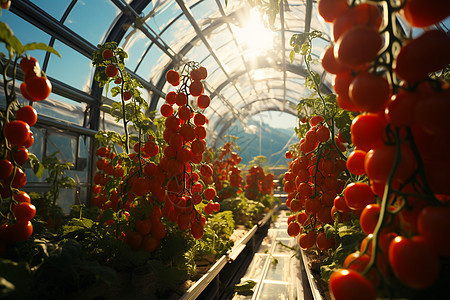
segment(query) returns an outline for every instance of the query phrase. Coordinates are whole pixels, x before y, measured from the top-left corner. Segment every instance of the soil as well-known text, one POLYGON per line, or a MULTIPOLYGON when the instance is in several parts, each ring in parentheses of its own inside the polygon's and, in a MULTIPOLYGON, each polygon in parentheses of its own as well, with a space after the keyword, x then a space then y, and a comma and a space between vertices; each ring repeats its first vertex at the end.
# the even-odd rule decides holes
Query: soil
POLYGON ((329 290, 328 283, 321 278, 320 269, 323 261, 327 256, 319 253, 315 250, 308 249, 310 250, 303 250, 305 254, 308 259, 308 265, 305 267, 308 267, 315 280, 315 282, 323 300, 332 300, 329 290))

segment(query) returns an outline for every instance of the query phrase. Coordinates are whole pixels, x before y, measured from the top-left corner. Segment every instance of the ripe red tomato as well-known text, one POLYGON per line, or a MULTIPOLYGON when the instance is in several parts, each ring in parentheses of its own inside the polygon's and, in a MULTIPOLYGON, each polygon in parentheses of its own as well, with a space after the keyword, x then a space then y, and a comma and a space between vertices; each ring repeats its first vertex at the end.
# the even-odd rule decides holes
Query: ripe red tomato
POLYGON ((360 217, 360 222, 361 228, 366 235, 373 233, 378 221, 381 209, 379 204, 370 204, 365 207, 362 211, 360 217))
POLYGON ((193 221, 191 227, 191 232, 192 236, 196 239, 201 239, 203 235, 203 225, 202 223, 198 221, 193 221))
POLYGON ((334 238, 327 239, 326 234, 323 232, 322 232, 317 235, 316 242, 317 246, 321 251, 325 251, 331 248, 335 243, 335 242, 334 238))
MULTIPOLYGON (((386 182, 393 166, 396 156, 396 146, 383 145, 366 153, 364 164, 365 172, 370 179, 374 181, 386 182)), ((412 175, 416 168, 417 164, 414 154, 408 146, 402 144, 400 151, 400 162, 394 175, 393 179, 400 182, 404 182, 412 175)))
POLYGON ((352 299, 365 300, 376 300, 376 291, 374 286, 369 280, 359 273, 357 271, 344 269, 338 269, 331 275, 329 283, 329 288, 333 298, 336 300, 348 300, 352 299))
POLYGON ((450 129, 449 122, 446 122, 447 113, 450 109, 450 103, 448 100, 450 96, 450 89, 446 89, 448 90, 433 93, 430 95, 418 95, 422 97, 421 101, 417 102, 415 106, 412 106, 413 114, 412 118, 414 119, 416 123, 423 131, 432 135, 441 135, 443 139, 445 135, 450 129))
POLYGON ((133 193, 137 196, 142 196, 146 194, 149 190, 149 188, 150 188, 148 179, 144 177, 139 177, 135 179, 132 184, 132 189, 133 193))
POLYGON ((312 231, 309 231, 311 232, 301 234, 298 240, 298 242, 301 248, 304 249, 308 249, 314 246, 314 245, 316 241, 316 236, 317 236, 316 232, 312 231))
POLYGON ((113 77, 117 76, 119 72, 119 71, 116 66, 115 66, 111 64, 107 66, 106 65, 105 72, 107 76, 112 78, 113 77))
POLYGON ((183 106, 187 104, 187 95, 185 93, 181 92, 179 93, 177 93, 175 97, 175 103, 179 106, 183 106))
POLYGON ((199 96, 203 93, 204 89, 203 85, 201 81, 192 81, 192 82, 189 86, 189 92, 191 95, 195 97, 199 96))
POLYGON ((348 9, 348 5, 346 0, 320 0, 318 3, 318 11, 320 15, 326 22, 330 23, 334 21, 338 16, 348 9))
POLYGON ((29 221, 35 216, 36 212, 36 208, 33 204, 25 202, 21 202, 15 206, 13 210, 16 220, 21 221, 29 221))
MULTIPOLYGON (((386 111, 386 118, 392 125, 401 127, 404 126, 412 126, 415 122, 415 110, 417 103, 422 100, 423 96, 419 93, 415 92, 409 92, 401 90, 392 96, 390 100, 387 104, 386 111)), ((433 120, 439 119, 433 116, 433 120)))
POLYGON ((137 220, 136 223, 136 230, 143 236, 148 235, 151 231, 152 223, 150 219, 145 219, 143 220, 137 220))
POLYGON ((33 70, 38 64, 37 59, 33 57, 25 57, 23 58, 22 58, 19 65, 21 69, 24 73, 28 73, 33 72, 33 70))
POLYGON ((23 121, 19 120, 15 120, 4 124, 3 132, 4 130, 4 135, 9 142, 13 145, 20 146, 28 140, 31 131, 29 125, 23 121))
POLYGON ((361 182, 353 182, 348 185, 344 190, 344 195, 345 201, 348 207, 353 210, 361 210, 365 208, 369 204, 373 203, 375 198, 370 186, 365 183, 361 182))
POLYGON ((13 169, 13 165, 9 160, 5 159, 1 159, 0 162, 0 180, 2 180, 6 179, 11 176, 13 169))
MULTIPOLYGON (((164 237, 166 234, 166 230, 164 226, 161 222, 159 218, 158 220, 152 223, 152 228, 151 233, 155 238, 160 239, 164 238, 164 237)), ((152 220, 153 222, 153 219, 152 220)))
POLYGON ((204 177, 211 177, 213 173, 213 171, 212 167, 208 164, 203 164, 202 166, 201 164, 200 170, 200 174, 204 177))
POLYGON ((450 63, 450 57, 448 54, 450 51, 450 37, 445 32, 438 29, 426 31, 421 35, 405 44, 401 49, 394 63, 394 70, 398 77, 408 82, 413 83, 426 78, 428 74, 442 69, 450 63))
POLYGON ((299 223, 295 222, 290 222, 292 223, 289 223, 287 230, 288 235, 292 237, 296 237, 300 232, 301 227, 300 227, 299 223))
POLYGON ((331 136, 330 131, 327 126, 321 126, 317 129, 316 134, 318 142, 323 143, 329 140, 330 136, 331 136))
POLYGON ((352 102, 359 107, 368 112, 375 113, 380 111, 384 111, 386 104, 390 97, 390 86, 386 78, 381 76, 376 75, 368 72, 360 72, 354 79, 351 83, 349 87, 349 97, 352 102))
POLYGON ((351 133, 352 143, 359 149, 367 152, 368 151, 384 145, 385 129, 387 125, 386 119, 378 114, 369 113, 371 114, 363 114, 356 116, 352 122, 351 129, 351 133))
POLYGON ((443 20, 449 16, 450 12, 450 6, 447 0, 409 0, 403 5, 402 13, 407 21, 414 27, 427 27, 437 23, 443 20))
POLYGON ((377 30, 380 26, 382 22, 382 16, 379 8, 375 5, 366 3, 361 4, 348 9, 338 16, 333 24, 333 35, 334 41, 338 41, 341 36, 346 32, 352 28, 359 26, 371 27, 377 30))
POLYGON ((176 103, 176 97, 177 93, 175 91, 171 91, 167 93, 165 99, 168 104, 172 105, 176 103))
POLYGON ((205 94, 201 95, 197 98, 197 104, 200 109, 206 109, 210 104, 210 97, 207 95, 203 95, 205 94))
POLYGON ((350 153, 346 162, 346 166, 349 172, 350 172, 355 175, 361 175, 365 174, 364 163, 366 152, 361 150, 357 149, 350 153))
POLYGON ((202 66, 200 67, 199 68, 200 73, 201 77, 199 78, 203 79, 206 79, 207 77, 207 69, 205 67, 202 66))
POLYGON ((161 115, 165 117, 169 117, 169 116, 173 115, 173 113, 174 111, 172 106, 168 104, 163 104, 160 109, 161 113, 161 115))
POLYGON ((19 165, 24 165, 28 159, 28 151, 25 147, 21 146, 22 147, 15 148, 13 149, 12 156, 15 162, 19 165))
POLYGON ((206 200, 212 200, 214 199, 216 195, 216 191, 215 188, 210 187, 206 189, 205 188, 204 195, 206 200))
POLYGON ((168 83, 175 86, 179 84, 180 80, 180 75, 177 71, 173 70, 168 70, 166 74, 166 79, 168 83))
POLYGON ((39 76, 35 76, 26 80, 26 89, 28 94, 32 99, 32 101, 40 101, 44 100, 48 98, 51 92, 52 88, 52 86, 50 82, 47 78, 39 76))
POLYGON ((104 51, 103 49, 102 56, 104 60, 110 59, 114 56, 114 52, 113 51, 109 49, 105 49, 104 51))
POLYGON ((132 97, 132 93, 129 91, 124 91, 123 96, 124 101, 127 101, 131 99, 132 97))
POLYGON ((323 69, 329 73, 339 75, 337 74, 347 73, 350 69, 346 66, 337 61, 334 55, 334 46, 329 46, 323 53, 321 58, 321 62, 323 69))
POLYGON ((9 228, 9 232, 11 239, 15 242, 21 242, 27 240, 31 235, 33 231, 33 226, 31 222, 29 221, 18 221, 15 223, 10 225, 9 228))
POLYGON ((25 122, 30 126, 32 126, 36 124, 37 120, 37 113, 35 109, 31 106, 27 105, 29 106, 26 106, 19 108, 15 115, 16 116, 16 120, 20 120, 25 122))
POLYGON ((419 236, 415 236, 411 240, 401 236, 397 236, 390 244, 388 254, 390 265, 394 274, 402 283, 411 288, 416 289, 424 289, 433 285, 439 276, 439 270, 440 266, 439 262, 439 258, 436 252, 419 236))
POLYGON ((423 208, 418 216, 417 223, 419 234, 437 251, 439 255, 449 258, 450 256, 450 231, 448 230, 450 227, 450 206, 445 206, 441 207, 435 206, 428 206, 423 208))
POLYGON ((338 62, 345 66, 353 69, 357 69, 367 64, 376 58, 379 51, 382 48, 383 42, 382 38, 378 30, 372 27, 368 27, 358 26, 350 29, 341 36, 334 47, 334 56, 338 62))

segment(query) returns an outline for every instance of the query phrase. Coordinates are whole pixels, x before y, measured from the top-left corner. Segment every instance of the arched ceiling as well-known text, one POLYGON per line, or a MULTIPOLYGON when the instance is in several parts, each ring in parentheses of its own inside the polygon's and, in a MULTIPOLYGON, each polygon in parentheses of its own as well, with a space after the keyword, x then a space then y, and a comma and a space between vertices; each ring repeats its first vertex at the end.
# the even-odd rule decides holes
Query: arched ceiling
MULTIPOLYGON (((54 98, 73 105, 84 111, 87 116, 86 126, 94 130, 99 129, 100 104, 108 98, 93 80, 94 69, 90 63, 91 54, 98 44, 114 40, 129 53, 129 59, 125 60, 128 71, 142 82, 152 109, 157 109, 164 101, 164 95, 173 88, 165 82, 165 71, 176 68, 188 61, 197 61, 207 68, 208 74, 204 88, 211 96, 211 106, 204 111, 209 120, 208 130, 213 141, 236 121, 246 124, 248 118, 264 111, 280 111, 295 115, 298 99, 311 93, 304 87, 305 66, 299 54, 291 65, 289 54, 292 49, 288 42, 293 34, 316 30, 324 33, 323 37, 315 40, 312 51, 314 57, 318 59, 325 47, 329 44, 330 28, 316 14, 316 0, 282 0, 279 4, 280 12, 276 15, 270 30, 261 25, 260 15, 244 0, 213 0, 94 0, 61 0, 57 1, 39 0, 14 0, 10 12, 4 12, 0 20, 9 24, 21 41, 35 41, 50 44, 61 53, 62 59, 53 55, 39 54, 37 58, 44 62, 43 68, 54 84, 54 98)), ((322 88, 325 93, 331 92, 331 76, 323 72, 320 63, 312 65, 313 70, 324 76, 322 88)))

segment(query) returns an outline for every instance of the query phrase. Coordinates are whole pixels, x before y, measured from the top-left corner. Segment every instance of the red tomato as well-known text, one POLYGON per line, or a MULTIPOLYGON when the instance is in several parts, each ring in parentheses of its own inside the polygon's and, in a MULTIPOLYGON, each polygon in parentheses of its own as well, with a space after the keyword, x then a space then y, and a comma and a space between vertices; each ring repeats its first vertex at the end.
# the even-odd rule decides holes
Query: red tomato
POLYGON ((320 0, 318 3, 318 11, 320 15, 326 22, 330 23, 334 21, 338 16, 348 9, 348 5, 346 0, 320 0))
POLYGON ((151 231, 152 223, 150 219, 145 219, 143 220, 137 220, 136 223, 136 230, 143 236, 148 235, 151 231))
POLYGON ((20 66, 21 70, 25 73, 33 72, 33 70, 38 64, 37 59, 33 57, 23 57, 20 62, 20 66))
MULTIPOLYGON (((21 146, 23 147, 14 148, 12 152, 12 156, 15 162, 19 165, 24 165, 28 159, 29 158, 28 151, 25 147, 21 146)), ((9 156, 9 153, 8 154, 9 156)))
POLYGON ((110 59, 114 56, 114 52, 113 51, 109 49, 105 49, 104 51, 103 49, 102 55, 103 59, 108 60, 106 59, 110 59))
MULTIPOLYGON (((300 232, 301 227, 300 227, 299 223, 295 222, 290 222, 292 223, 289 223, 287 230, 288 235, 292 237, 296 237, 300 232)), ((294 217, 296 216, 294 215, 293 215, 294 217)))
POLYGON ((349 87, 349 97, 352 102, 359 107, 368 112, 375 113, 380 111, 384 111, 384 109, 390 97, 390 86, 386 78, 381 76, 378 76, 368 72, 360 72, 354 79, 351 83, 349 87))
POLYGON ((333 299, 338 300, 376 300, 376 291, 374 285, 367 279, 359 273, 353 270, 342 269, 338 269, 331 275, 329 283, 329 288, 332 295, 333 299))
POLYGON ((376 58, 379 51, 383 45, 383 41, 381 36, 377 29, 370 27, 363 27, 361 26, 350 29, 341 36, 334 47, 334 57, 336 58, 337 62, 345 66, 353 69, 357 69, 369 63, 376 58))
POLYGON ((437 206, 428 206, 422 209, 418 217, 417 222, 419 234, 433 246, 437 251, 439 255, 449 258, 450 256, 450 231, 448 230, 450 227, 450 206, 439 207, 437 206))
POLYGON ((345 201, 348 207, 353 210, 361 210, 365 208, 369 204, 373 203, 375 198, 370 186, 365 183, 361 182, 353 182, 348 185, 344 190, 344 195, 345 201))
POLYGON ((448 101, 450 97, 450 89, 446 90, 441 92, 437 92, 427 96, 420 95, 422 99, 412 106, 413 113, 412 117, 416 123, 423 131, 432 135, 440 134, 443 138, 450 129, 449 122, 445 121, 450 110, 450 101, 448 101))
POLYGON ((206 189, 205 188, 204 195, 206 200, 213 200, 216 196, 216 192, 215 188, 210 187, 206 189))
MULTIPOLYGON (((399 92, 393 95, 387 105, 386 110, 386 118, 392 125, 401 127, 404 126, 412 126, 415 122, 414 118, 415 116, 415 108, 417 103, 422 100, 423 96, 419 93, 415 92, 408 92, 401 90, 399 92)), ((435 118, 432 119, 436 120, 435 118)))
POLYGON ((15 216, 16 220, 21 221, 29 221, 35 216, 36 212, 36 208, 33 204, 25 202, 21 202, 15 206, 13 211, 15 216))
POLYGON ((384 145, 385 129, 387 125, 386 119, 378 114, 369 113, 371 114, 363 114, 356 116, 352 122, 351 129, 351 133, 352 143, 359 149, 367 152, 368 151, 384 145))
POLYGON ((201 95, 203 93, 204 89, 203 85, 201 81, 192 81, 192 82, 189 86, 189 92, 192 96, 197 97, 201 95))
POLYGON ((361 4, 348 9, 338 16, 333 24, 333 35, 334 41, 338 41, 339 38, 347 31, 357 26, 362 26, 369 27, 373 28, 377 30, 380 26, 382 21, 382 16, 380 10, 378 6, 366 3, 361 4))
POLYGON ((413 83, 426 78, 428 74, 442 69, 450 63, 450 41, 450 37, 445 32, 438 29, 426 31, 423 34, 405 44, 401 49, 394 63, 394 70, 398 77, 408 82, 413 83))
POLYGON ((326 234, 323 232, 322 232, 317 235, 316 242, 317 246, 321 251, 325 251, 331 248, 335 243, 335 242, 334 238, 327 239, 326 234))
POLYGON ((166 79, 168 83, 175 86, 179 84, 180 80, 180 75, 177 71, 173 70, 168 70, 166 74, 166 79))
POLYGON ((436 252, 419 236, 414 237, 410 240, 401 236, 397 236, 390 244, 388 254, 390 265, 394 274, 402 283, 411 288, 416 289, 425 289, 433 285, 439 276, 439 258, 436 252))
POLYGON ((27 105, 29 106, 26 106, 19 108, 15 115, 16 116, 16 120, 20 120, 25 122, 30 126, 32 126, 36 124, 37 120, 37 113, 35 109, 31 106, 27 105))
MULTIPOLYGON (((376 181, 386 182, 396 159, 396 146, 391 146, 383 145, 366 153, 364 164, 365 172, 370 179, 376 181)), ((400 162, 394 175, 393 179, 400 182, 404 182, 406 180, 412 175, 416 168, 417 164, 415 157, 411 149, 407 145, 402 145, 400 151, 400 162)))
POLYGON ((0 162, 0 180, 2 180, 6 179, 11 176, 13 169, 13 165, 9 160, 5 159, 1 159, 0 162))
POLYGON ((203 235, 204 232, 203 231, 204 226, 201 222, 197 221, 194 221, 191 226, 191 232, 192 236, 196 239, 201 239, 203 235))
POLYGON ((304 249, 308 249, 314 246, 314 245, 316 241, 316 233, 313 231, 308 232, 310 233, 304 233, 300 235, 298 242, 301 248, 304 249))
POLYGON ((31 101, 41 101, 47 99, 51 92, 52 88, 52 86, 50 82, 47 78, 38 76, 33 77, 26 80, 26 88, 29 96, 34 100, 31 101))
POLYGON ((113 77, 117 76, 119 72, 119 71, 116 66, 115 66, 111 64, 109 65, 107 65, 105 69, 105 72, 107 76, 112 78, 113 77))
POLYGON ((346 73, 349 71, 349 68, 343 65, 339 62, 338 62, 334 56, 334 46, 329 46, 323 53, 321 58, 321 62, 323 69, 329 73, 333 74, 337 74, 346 73))
POLYGON ((133 193, 137 196, 142 196, 146 194, 149 190, 149 188, 150 188, 148 179, 144 177, 139 177, 135 179, 132 184, 132 189, 133 193))
POLYGON ((437 23, 447 18, 450 14, 450 3, 446 0, 409 0, 405 2, 402 11, 402 13, 407 21, 413 26, 418 27, 427 27, 437 23))
POLYGON ((346 166, 349 172, 350 172, 355 175, 361 175, 365 174, 364 165, 364 160, 367 152, 360 150, 357 149, 350 153, 346 162, 346 166))
POLYGON ((11 239, 15 242, 21 242, 27 240, 31 235, 33 231, 33 226, 31 222, 29 221, 17 221, 17 222, 9 226, 9 233, 11 237, 11 239))
POLYGON ((4 126, 3 131, 6 138, 11 144, 18 146, 20 146, 28 140, 31 131, 29 125, 23 121, 19 120, 15 120, 4 124, 4 126))
POLYGON ((200 95, 197 99, 197 104, 200 109, 206 109, 210 104, 210 97, 207 95, 200 95))

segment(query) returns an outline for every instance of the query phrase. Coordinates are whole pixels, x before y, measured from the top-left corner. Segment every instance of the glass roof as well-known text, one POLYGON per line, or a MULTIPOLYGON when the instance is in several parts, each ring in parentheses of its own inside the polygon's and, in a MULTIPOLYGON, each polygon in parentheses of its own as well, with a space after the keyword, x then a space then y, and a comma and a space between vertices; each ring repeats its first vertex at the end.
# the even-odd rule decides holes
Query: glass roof
MULTIPOLYGON (((44 68, 50 79, 59 82, 54 89, 51 99, 77 108, 82 116, 96 102, 118 101, 101 91, 93 82, 94 69, 90 61, 91 54, 99 44, 109 41, 115 41, 128 52, 129 57, 126 61, 126 68, 142 82, 147 91, 143 93, 151 104, 151 108, 156 109, 164 102, 163 95, 174 88, 165 82, 165 72, 169 69, 178 67, 185 62, 196 61, 208 69, 208 77, 205 84, 206 90, 211 96, 211 106, 204 112, 209 120, 208 131, 213 139, 238 120, 245 128, 248 118, 266 111, 278 111, 295 115, 297 101, 310 93, 304 86, 305 67, 299 54, 291 65, 289 54, 292 49, 288 42, 293 34, 316 30, 324 33, 323 37, 314 41, 312 54, 317 60, 312 69, 324 75, 323 88, 326 93, 331 91, 331 75, 324 73, 318 61, 323 49, 329 44, 330 27, 316 15, 316 1, 286 0, 280 2, 280 11, 270 28, 256 8, 250 7, 249 1, 233 0, 194 0, 189 1, 177 0, 97 0, 93 1, 71 0, 50 1, 46 0, 13 1, 10 11, 4 11, 1 17, 2 21, 8 23, 20 40, 24 42, 36 41, 50 44, 61 54, 62 58, 41 52, 34 55, 42 62, 45 58, 44 68)), ((73 124, 88 126, 89 122, 83 122, 78 118, 73 124)), ((42 107, 45 114, 50 111, 48 107, 42 107)), ((66 115, 65 120, 72 121, 66 115)))

